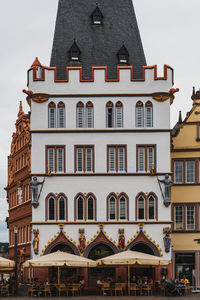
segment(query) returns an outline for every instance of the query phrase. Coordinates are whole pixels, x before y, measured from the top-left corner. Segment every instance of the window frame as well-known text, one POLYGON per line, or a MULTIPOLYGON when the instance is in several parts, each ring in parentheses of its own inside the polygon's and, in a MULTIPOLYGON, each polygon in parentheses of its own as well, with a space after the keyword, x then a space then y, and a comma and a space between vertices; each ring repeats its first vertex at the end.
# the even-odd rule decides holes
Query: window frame
POLYGON ((108 146, 107 144, 107 173, 127 173, 127 146, 126 144, 118 145, 114 144, 116 145, 109 144, 108 146), (124 171, 119 171, 119 149, 122 148, 124 149, 124 171), (115 169, 114 171, 110 171, 110 149, 113 149, 111 148, 115 149, 115 169))
POLYGON ((115 116, 114 109, 114 105, 112 101, 108 101, 106 104, 106 128, 110 129, 111 128, 115 128, 115 116), (112 116, 111 124, 112 122, 111 126, 107 126, 109 125, 109 120, 108 115, 109 117, 108 111, 109 109, 113 109, 112 110, 111 118, 112 116))
POLYGON ((53 129, 56 128, 57 123, 56 116, 56 105, 52 100, 48 105, 48 127, 49 129, 53 129), (53 128, 51 125, 50 127, 51 123, 51 114, 50 110, 53 109, 54 109, 54 124, 53 128))
POLYGON ((156 174, 157 170, 157 145, 155 144, 137 144, 136 147, 136 172, 139 173, 150 173, 150 170, 148 170, 148 150, 149 148, 153 148, 154 161, 152 165, 153 165, 152 171, 153 169, 156 174), (139 149, 144 149, 144 170, 139 170, 139 161, 140 163, 139 154, 139 149))
POLYGON ((66 128, 66 116, 65 105, 61 100, 57 105, 57 128, 61 129, 66 128), (60 110, 63 109, 63 125, 61 128, 60 123, 60 110), (63 105, 63 107, 60 106, 63 105))
POLYGON ((146 195, 145 193, 141 192, 136 196, 135 201, 135 217, 136 221, 146 221, 153 222, 158 221, 158 198, 156 194, 152 192, 146 195), (138 201, 140 197, 143 197, 144 201, 144 219, 139 219, 139 215, 138 208, 139 208, 138 201), (152 197, 154 198, 154 219, 149 219, 149 198, 152 197))
POLYGON ((145 123, 144 108, 144 104, 143 102, 139 100, 139 102, 138 100, 135 106, 135 127, 138 128, 144 128, 145 123), (138 110, 139 108, 143 108, 141 110, 141 126, 137 125, 139 124, 138 121, 138 110))
POLYGON ((151 101, 147 101, 145 104, 145 128, 153 128, 153 105, 151 101), (151 108, 151 113, 150 111, 151 119, 151 126, 148 126, 147 122, 148 120, 147 116, 148 110, 148 108, 151 108))
POLYGON ((94 128, 94 107, 92 102, 90 101, 89 100, 86 104, 85 109, 85 113, 86 121, 85 119, 86 124, 86 128, 94 128), (92 121, 92 125, 91 127, 87 125, 89 125, 88 110, 91 109, 92 111, 92 115, 91 119, 92 121))
POLYGON ((74 201, 74 221, 82 221, 92 222, 97 220, 97 200, 94 194, 90 192, 86 195, 82 193, 79 193, 75 196, 74 201), (83 200, 83 219, 78 219, 78 199, 81 197, 83 200), (88 202, 89 198, 92 198, 93 200, 93 219, 88 219, 88 202))
POLYGON ((84 103, 81 101, 79 101, 76 106, 76 128, 81 129, 86 127, 85 124, 86 126, 85 121, 85 111, 84 107, 85 107, 84 103), (80 123, 79 116, 80 118, 79 113, 79 109, 83 110, 82 111, 82 126, 79 126, 80 123))
POLYGON ((172 161, 172 178, 174 182, 174 185, 192 185, 199 184, 200 174, 200 159, 197 157, 192 157, 190 158, 173 158, 172 161), (187 169, 186 165, 188 161, 193 161, 194 163, 194 181, 192 182, 187 182, 187 169), (182 162, 183 164, 183 168, 182 175, 183 181, 181 182, 177 182, 175 181, 176 177, 175 174, 175 163, 177 162, 182 162))
POLYGON ((60 193, 57 195, 53 194, 55 193, 51 193, 47 195, 46 200, 46 218, 45 216, 46 221, 50 222, 52 221, 56 221, 67 222, 68 220, 68 199, 64 193, 60 193), (62 197, 64 199, 65 203, 65 219, 63 220, 59 220, 60 215, 59 214, 59 199, 62 197), (54 199, 55 210, 54 212, 55 216, 55 219, 53 220, 49 220, 49 199, 52 198, 54 199))
POLYGON ((54 151, 53 155, 54 157, 54 163, 53 161, 54 167, 54 171, 51 171, 51 173, 60 174, 62 174, 66 172, 66 152, 65 145, 47 145, 45 146, 46 150, 46 173, 48 173, 50 171, 49 166, 49 149, 53 149, 54 151), (58 149, 63 149, 63 171, 57 171, 58 167, 58 154, 57 156, 58 149))
POLYGON ((123 125, 123 120, 124 122, 123 117, 123 105, 121 101, 118 101, 115 105, 115 128, 121 128, 125 127, 123 125), (118 123, 118 117, 117 117, 118 115, 117 110, 120 109, 120 113, 121 117, 120 116, 121 122, 121 126, 118 126, 117 121, 118 123))
POLYGON ((77 173, 94 173, 95 171, 95 152, 94 145, 74 145, 74 172, 77 173), (78 149, 82 149, 82 153, 83 160, 82 162, 83 170, 81 171, 78 170, 78 160, 77 162, 78 156, 78 149), (91 157, 91 165, 92 169, 91 171, 87 171, 87 149, 91 149, 92 152, 91 157))
POLYGON ((107 196, 107 221, 113 222, 111 221, 118 222, 122 222, 129 221, 129 198, 127 194, 123 192, 119 194, 111 193, 107 196), (126 217, 125 219, 121 219, 120 216, 120 199, 123 197, 125 200, 125 211, 126 217), (115 200, 115 219, 110 219, 110 199, 113 197, 115 200))
POLYGON ((179 233, 180 232, 195 232, 200 230, 200 204, 197 202, 187 202, 183 203, 183 202, 181 203, 173 203, 172 206, 172 228, 173 232, 179 233), (176 207, 182 207, 183 215, 183 229, 176 229, 176 225, 175 227, 176 221, 175 223, 176 212, 175 214, 176 207), (189 207, 190 206, 194 206, 194 229, 187 229, 187 221, 188 223, 187 216, 187 207, 189 207))

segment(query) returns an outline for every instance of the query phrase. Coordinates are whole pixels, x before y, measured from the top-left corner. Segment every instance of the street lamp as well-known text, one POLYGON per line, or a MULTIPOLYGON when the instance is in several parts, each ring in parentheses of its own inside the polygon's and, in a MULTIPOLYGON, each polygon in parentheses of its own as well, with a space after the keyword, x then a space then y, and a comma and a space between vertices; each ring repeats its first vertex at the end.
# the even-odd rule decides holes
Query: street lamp
POLYGON ((18 230, 16 226, 14 228, 14 242, 15 256, 15 279, 17 285, 17 280, 18 282, 17 277, 17 236, 18 230))

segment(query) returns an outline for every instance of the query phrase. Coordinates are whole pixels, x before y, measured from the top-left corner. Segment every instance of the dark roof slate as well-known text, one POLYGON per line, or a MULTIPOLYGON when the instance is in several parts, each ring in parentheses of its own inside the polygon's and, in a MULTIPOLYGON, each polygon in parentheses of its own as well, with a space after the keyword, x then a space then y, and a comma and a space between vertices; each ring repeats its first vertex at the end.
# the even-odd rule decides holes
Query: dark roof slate
POLYGON ((96 0, 59 0, 58 10, 54 38, 50 66, 57 67, 57 73, 58 79, 66 79, 65 70, 66 66, 75 66, 76 62, 70 62, 68 52, 75 39, 81 51, 81 61, 76 64, 83 67, 83 79, 91 79, 91 66, 108 66, 108 78, 113 79, 117 76, 116 68, 118 64, 117 54, 122 45, 125 44, 129 55, 129 64, 134 67, 134 78, 142 78, 142 66, 146 65, 146 62, 137 22, 132 2, 132 0, 98 0, 98 6, 103 15, 103 25, 91 25, 91 15, 94 11, 96 7, 96 0))

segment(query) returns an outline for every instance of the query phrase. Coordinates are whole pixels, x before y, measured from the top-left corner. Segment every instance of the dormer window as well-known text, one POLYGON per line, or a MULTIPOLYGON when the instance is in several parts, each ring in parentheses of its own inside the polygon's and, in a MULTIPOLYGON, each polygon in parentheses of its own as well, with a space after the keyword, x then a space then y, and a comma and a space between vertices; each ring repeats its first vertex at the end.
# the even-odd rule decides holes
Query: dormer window
POLYGON ((74 40, 74 42, 69 51, 69 60, 72 61, 80 61, 81 52, 76 42, 74 40))
POLYGON ((94 25, 102 25, 103 23, 103 15, 101 11, 97 5, 91 16, 93 26, 94 25))
POLYGON ((118 63, 121 64, 128 64, 129 54, 129 53, 125 46, 123 45, 120 49, 117 55, 118 57, 118 63))

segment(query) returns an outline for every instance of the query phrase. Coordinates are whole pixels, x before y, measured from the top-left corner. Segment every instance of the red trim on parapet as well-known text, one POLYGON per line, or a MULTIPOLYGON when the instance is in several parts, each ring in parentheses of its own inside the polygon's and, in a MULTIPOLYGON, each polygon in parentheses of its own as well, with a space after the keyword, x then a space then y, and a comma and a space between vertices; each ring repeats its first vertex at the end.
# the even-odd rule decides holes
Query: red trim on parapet
POLYGON ((105 66, 98 66, 92 67, 92 79, 90 80, 83 80, 82 77, 82 67, 66 67, 66 79, 64 80, 58 80, 57 77, 57 68, 55 67, 50 67, 42 66, 42 77, 37 79, 36 74, 36 66, 32 66, 28 71, 28 75, 31 70, 33 70, 33 81, 44 81, 45 79, 45 70, 54 70, 54 81, 57 82, 68 82, 69 80, 69 70, 79 70, 80 72, 80 82, 94 82, 94 71, 97 70, 105 70, 105 81, 108 82, 119 82, 120 80, 120 75, 119 71, 122 70, 126 69, 130 70, 130 74, 131 74, 130 80, 134 82, 141 81, 145 81, 145 71, 148 69, 154 69, 154 80, 167 80, 167 72, 169 68, 172 72, 172 84, 174 84, 174 69, 169 66, 165 64, 164 67, 164 76, 162 77, 158 77, 157 74, 157 65, 151 66, 143 66, 143 75, 141 79, 134 79, 133 76, 133 67, 131 66, 118 66, 117 69, 117 78, 115 79, 108 79, 107 74, 107 67, 105 66))

